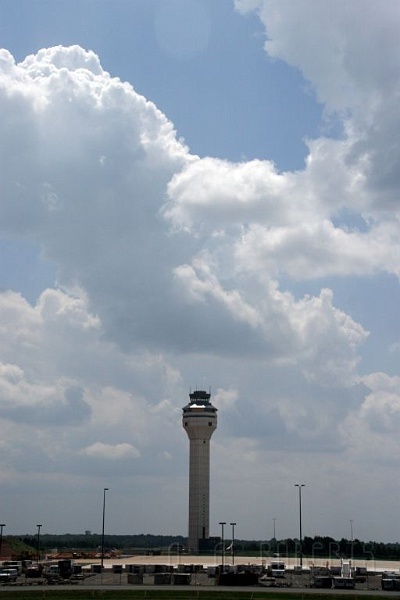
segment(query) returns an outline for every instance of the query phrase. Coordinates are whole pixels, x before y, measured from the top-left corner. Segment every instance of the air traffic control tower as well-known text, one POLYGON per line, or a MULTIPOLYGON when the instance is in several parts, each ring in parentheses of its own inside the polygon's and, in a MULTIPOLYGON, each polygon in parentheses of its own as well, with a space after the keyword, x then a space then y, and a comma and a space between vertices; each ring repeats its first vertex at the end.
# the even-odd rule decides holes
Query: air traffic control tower
POLYGON ((209 501, 210 479, 210 439, 217 426, 217 410, 210 402, 211 393, 199 390, 189 394, 190 402, 183 409, 182 424, 190 440, 189 483, 189 512, 188 545, 189 551, 196 553, 208 543, 204 541, 209 539, 209 501))

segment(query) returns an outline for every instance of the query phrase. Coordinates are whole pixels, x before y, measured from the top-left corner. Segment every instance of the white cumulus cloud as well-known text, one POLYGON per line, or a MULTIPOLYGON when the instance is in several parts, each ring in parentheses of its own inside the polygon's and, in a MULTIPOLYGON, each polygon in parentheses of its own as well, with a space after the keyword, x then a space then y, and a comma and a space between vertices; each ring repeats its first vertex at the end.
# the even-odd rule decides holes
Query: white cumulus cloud
POLYGON ((122 443, 114 445, 106 444, 101 442, 97 442, 81 451, 83 453, 92 458, 111 460, 118 460, 128 458, 140 458, 140 453, 137 448, 128 443, 122 443))
MULTIPOLYGON (((221 475, 215 483, 215 512, 226 510, 226 493, 248 512, 246 494, 231 465, 245 464, 246 487, 266 500, 260 472, 266 465, 275 476, 270 509, 281 507, 281 487, 306 475, 325 490, 338 478, 338 455, 346 465, 371 457, 370 469, 377 473, 389 453, 398 451, 397 423, 399 419, 398 378, 363 367, 362 347, 377 340, 377 331, 366 325, 363 311, 345 302, 347 282, 399 275, 400 251, 398 196, 399 126, 397 53, 390 52, 400 16, 395 3, 347 2, 290 2, 284 0, 236 0, 238 11, 256 11, 265 27, 267 54, 300 70, 325 107, 327 123, 322 136, 306 141, 308 154, 303 170, 279 172, 271 159, 233 162, 209 156, 194 156, 178 136, 169 118, 132 86, 105 71, 97 54, 77 46, 45 48, 18 63, 7 50, 0 51, 0 233, 3 238, 33 243, 55 267, 57 280, 32 303, 11 289, 0 292, 0 435, 5 471, 0 477, 21 492, 26 474, 56 495, 60 483, 101 489, 118 481, 126 494, 125 507, 132 511, 131 491, 135 489, 147 511, 151 501, 160 509, 160 484, 174 513, 171 522, 178 527, 186 510, 187 441, 179 422, 191 386, 200 380, 213 387, 221 425, 214 437, 215 466, 221 475)), ((163 510, 152 510, 159 518, 154 527, 162 527, 163 510)), ((341 473, 352 481, 347 465, 341 473)))

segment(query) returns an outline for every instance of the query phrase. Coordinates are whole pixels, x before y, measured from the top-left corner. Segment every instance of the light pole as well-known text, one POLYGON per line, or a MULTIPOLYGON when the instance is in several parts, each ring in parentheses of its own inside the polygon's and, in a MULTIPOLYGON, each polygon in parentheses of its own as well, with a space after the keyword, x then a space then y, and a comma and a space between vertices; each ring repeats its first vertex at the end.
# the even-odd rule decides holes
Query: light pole
POLYGON ((351 559, 353 562, 353 555, 354 551, 353 550, 354 546, 353 541, 353 519, 350 519, 350 523, 351 537, 351 559))
POLYGON ((273 518, 273 546, 275 554, 276 552, 276 546, 277 548, 276 539, 276 518, 273 518))
POLYGON ((0 525, 0 558, 1 556, 2 548, 3 532, 3 528, 4 528, 6 524, 2 523, 0 525))
POLYGON ((226 522, 219 522, 219 525, 220 523, 222 529, 221 544, 222 544, 221 551, 221 564, 222 572, 224 572, 224 559, 225 555, 224 540, 224 527, 226 524, 226 522))
POLYGON ((110 490, 108 488, 104 488, 103 491, 103 501, 102 522, 102 528, 101 549, 101 569, 103 569, 104 557, 104 541, 105 521, 105 505, 106 491, 110 490))
POLYGON ((232 565, 234 565, 235 552, 234 545, 235 537, 234 530, 236 523, 237 522, 231 522, 230 524, 232 527, 232 534, 231 549, 232 561, 232 565))
POLYGON ((40 557, 40 530, 42 526, 42 524, 37 524, 38 531, 37 534, 37 562, 39 565, 40 557))
POLYGON ((302 569, 302 508, 301 495, 301 491, 302 487, 305 487, 305 484, 295 484, 295 487, 297 487, 299 492, 299 526, 300 546, 300 566, 302 569))

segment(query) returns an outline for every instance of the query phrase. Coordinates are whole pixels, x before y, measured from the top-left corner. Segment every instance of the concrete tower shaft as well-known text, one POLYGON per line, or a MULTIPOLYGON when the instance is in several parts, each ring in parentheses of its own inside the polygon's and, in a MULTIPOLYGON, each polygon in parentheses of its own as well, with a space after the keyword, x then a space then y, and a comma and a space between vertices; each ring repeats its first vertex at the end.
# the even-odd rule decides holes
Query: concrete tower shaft
POLYGON ((199 540, 209 539, 209 504, 210 482, 210 439, 217 426, 217 409, 210 403, 210 394, 204 391, 196 391, 190 394, 190 403, 183 408, 183 414, 182 423, 190 441, 189 482, 189 518, 188 547, 195 552, 199 551, 199 540))

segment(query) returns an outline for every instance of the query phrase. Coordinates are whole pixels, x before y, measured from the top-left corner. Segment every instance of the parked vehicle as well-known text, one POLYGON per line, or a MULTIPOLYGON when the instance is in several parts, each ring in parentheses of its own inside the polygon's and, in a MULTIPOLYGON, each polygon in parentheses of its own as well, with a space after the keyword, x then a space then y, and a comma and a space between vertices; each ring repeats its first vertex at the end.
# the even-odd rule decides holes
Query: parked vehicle
POLYGON ((10 569, 16 569, 19 575, 22 571, 22 561, 13 561, 9 560, 11 561, 4 561, 3 564, 3 568, 10 569))
POLYGON ((15 569, 10 569, 6 568, 8 569, 2 569, 0 572, 0 582, 4 583, 7 582, 12 582, 17 580, 18 575, 18 571, 15 569))
POLYGON ((279 578, 283 578, 285 577, 285 573, 286 567, 285 563, 281 561, 273 561, 268 565, 267 570, 267 575, 271 577, 279 578))

